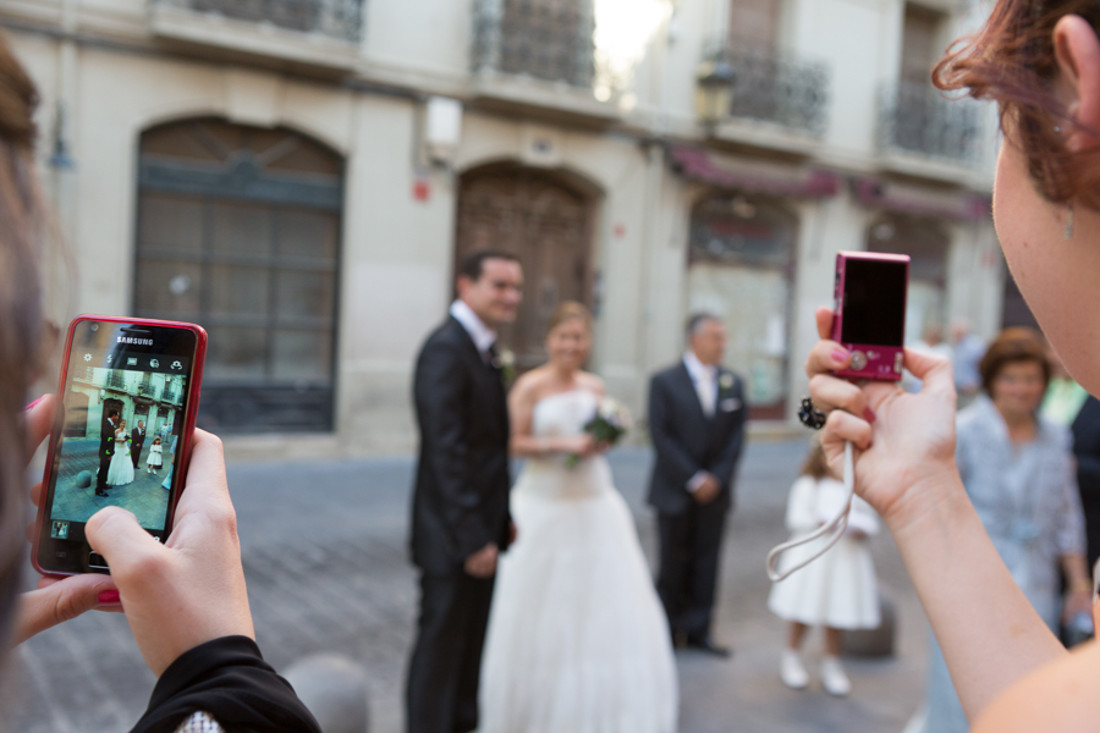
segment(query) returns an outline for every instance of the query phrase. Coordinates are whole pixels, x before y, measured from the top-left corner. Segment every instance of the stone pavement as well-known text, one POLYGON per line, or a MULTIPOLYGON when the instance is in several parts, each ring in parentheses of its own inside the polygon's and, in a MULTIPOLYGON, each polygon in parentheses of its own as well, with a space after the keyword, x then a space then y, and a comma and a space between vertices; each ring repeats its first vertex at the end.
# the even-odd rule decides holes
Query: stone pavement
MULTIPOLYGON (((416 606, 416 575, 406 560, 405 539, 413 460, 406 457, 284 462, 231 462, 230 483, 239 515, 246 574, 258 637, 268 659, 280 670, 305 655, 333 651, 350 657, 367 668, 373 733, 399 733, 402 729, 401 695, 416 606)), ((925 660, 925 621, 891 539, 881 535, 873 541, 881 585, 897 606, 899 629, 896 658, 848 661, 855 692, 847 699, 831 699, 816 682, 807 692, 788 691, 777 679, 777 660, 785 629, 764 607, 769 584, 763 568, 767 548, 786 537, 782 524, 787 492, 805 450, 805 440, 749 443, 740 474, 737 506, 727 536, 715 637, 736 647, 731 661, 680 651, 681 733, 812 731, 876 732, 901 730, 920 698, 925 660)), ((92 613, 36 637, 14 652, 2 676, 0 728, 27 733, 124 731, 140 716, 155 680, 143 664, 121 614, 92 613)), ((650 559, 654 556, 654 526, 643 497, 650 456, 646 449, 624 448, 610 454, 616 481, 638 519, 640 536, 650 559)), ((809 658, 816 659, 820 636, 808 639, 809 658)))

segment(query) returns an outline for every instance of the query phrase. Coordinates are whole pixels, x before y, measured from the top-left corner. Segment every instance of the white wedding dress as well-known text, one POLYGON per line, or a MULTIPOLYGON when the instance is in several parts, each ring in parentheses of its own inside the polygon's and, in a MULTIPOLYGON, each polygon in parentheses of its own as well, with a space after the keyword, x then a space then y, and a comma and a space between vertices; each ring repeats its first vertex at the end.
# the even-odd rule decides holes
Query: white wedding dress
POLYGON ((114 445, 114 454, 109 464, 106 482, 110 486, 126 485, 133 482, 135 477, 130 448, 129 436, 118 437, 116 434, 114 445))
MULTIPOLYGON (((630 511, 614 487, 607 461, 600 455, 569 466, 563 456, 528 460, 511 494, 511 508, 518 532, 517 541, 501 558, 483 658, 480 692, 480 733, 670 733, 677 728, 678 685, 668 625, 645 561, 630 511)), ((546 397, 533 408, 533 435, 540 436, 578 434, 597 407, 597 398, 590 391, 576 390, 546 397)))

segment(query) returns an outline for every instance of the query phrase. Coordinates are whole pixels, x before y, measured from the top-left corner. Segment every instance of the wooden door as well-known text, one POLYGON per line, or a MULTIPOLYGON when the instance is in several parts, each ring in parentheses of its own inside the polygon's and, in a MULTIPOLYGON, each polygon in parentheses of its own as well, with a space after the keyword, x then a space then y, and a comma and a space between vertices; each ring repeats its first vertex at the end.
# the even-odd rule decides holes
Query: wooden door
POLYGON ((501 332, 501 341, 516 353, 518 366, 527 369, 545 361, 544 336, 550 314, 561 300, 576 300, 590 306, 591 286, 590 245, 593 206, 589 198, 551 173, 517 166, 507 165, 478 168, 466 174, 461 179, 456 218, 456 263, 472 252, 486 249, 506 252, 518 256, 524 272, 524 299, 515 323, 501 332))

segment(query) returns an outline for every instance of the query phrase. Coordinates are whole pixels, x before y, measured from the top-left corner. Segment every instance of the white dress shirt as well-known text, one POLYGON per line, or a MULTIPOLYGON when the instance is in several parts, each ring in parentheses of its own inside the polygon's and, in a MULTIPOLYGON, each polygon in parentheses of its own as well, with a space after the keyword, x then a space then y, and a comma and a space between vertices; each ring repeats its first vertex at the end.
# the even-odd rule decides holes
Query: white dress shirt
POLYGON ((483 359, 488 360, 488 350, 497 341, 497 333, 488 327, 464 301, 456 300, 450 306, 449 312, 464 328, 470 336, 483 359))
POLYGON ((718 370, 716 366, 703 364, 692 351, 687 351, 683 358, 686 367, 693 382, 705 415, 709 418, 714 415, 717 398, 717 376, 718 370))

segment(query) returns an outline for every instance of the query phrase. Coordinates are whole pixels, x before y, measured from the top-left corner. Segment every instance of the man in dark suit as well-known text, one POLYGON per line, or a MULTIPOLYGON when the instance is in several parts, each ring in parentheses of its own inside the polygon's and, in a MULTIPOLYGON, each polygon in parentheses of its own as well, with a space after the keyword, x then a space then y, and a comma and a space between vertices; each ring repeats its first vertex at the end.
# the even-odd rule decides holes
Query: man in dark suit
POLYGON ((99 467, 96 480, 95 495, 107 497, 107 478, 110 463, 114 453, 115 433, 118 429, 119 423, 119 412, 112 408, 108 413, 106 418, 101 424, 101 435, 98 453, 99 457, 99 467))
POLYGON ((710 635, 721 544, 726 518, 733 503, 733 480, 742 448, 746 413, 741 378, 720 366, 726 340, 725 326, 714 316, 699 313, 689 319, 687 332, 689 347, 679 363, 654 375, 650 383, 648 417, 656 458, 650 483, 648 501, 657 510, 660 556, 657 589, 668 616, 674 642, 720 656, 729 656, 729 649, 718 645, 710 635))
POLYGON ((508 451, 509 425, 502 375, 495 351, 496 329, 514 320, 521 299, 522 271, 514 256, 480 251, 462 262, 457 279, 458 299, 451 305, 449 318, 428 337, 419 354, 414 377, 414 398, 421 443, 412 507, 411 557, 421 572, 421 602, 417 638, 409 665, 406 695, 408 733, 456 733, 475 730, 478 722, 478 678, 498 555, 512 541, 512 529, 508 501, 510 483, 508 451))
POLYGON ((131 433, 131 455, 134 468, 138 470, 139 458, 145 438, 146 432, 143 421, 139 420, 136 426, 131 433))

